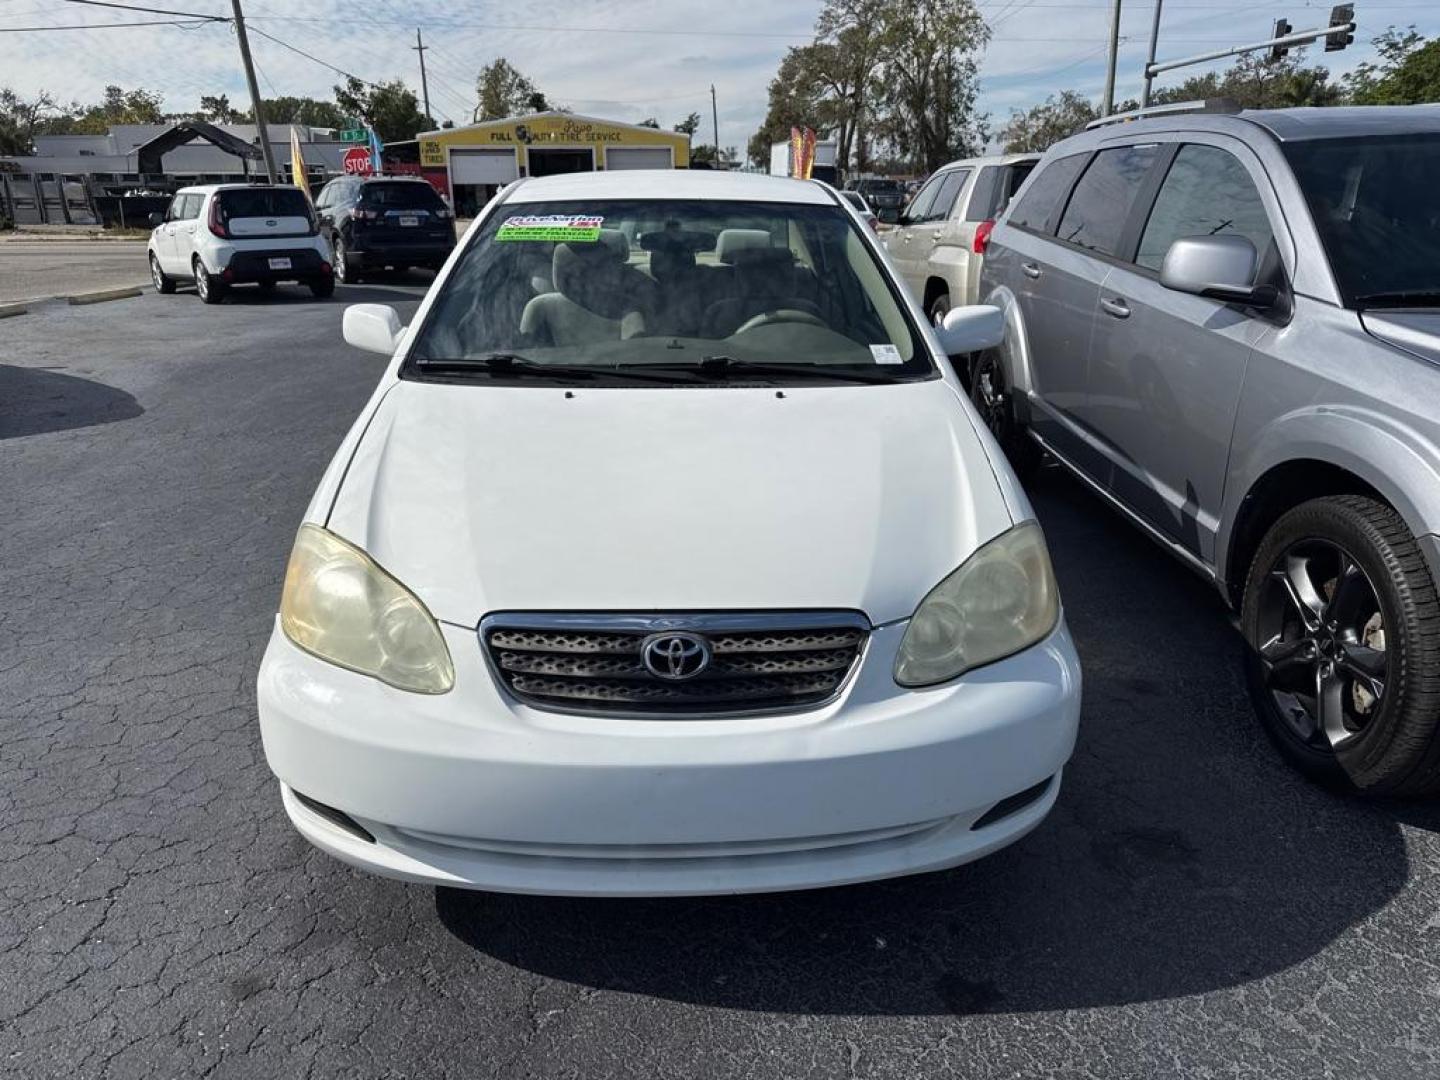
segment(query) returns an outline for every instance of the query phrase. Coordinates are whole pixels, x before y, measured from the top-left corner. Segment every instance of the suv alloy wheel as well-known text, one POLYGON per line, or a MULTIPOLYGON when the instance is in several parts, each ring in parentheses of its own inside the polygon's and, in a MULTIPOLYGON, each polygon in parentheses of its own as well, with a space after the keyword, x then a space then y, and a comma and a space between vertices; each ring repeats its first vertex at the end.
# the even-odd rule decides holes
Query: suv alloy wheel
POLYGON ((1361 495, 1313 499, 1284 514, 1264 537, 1252 563, 1243 598, 1242 627, 1247 645, 1247 676, 1252 699, 1268 735, 1295 766, 1320 781, 1381 795, 1416 796, 1440 793, 1440 598, 1419 547, 1399 516, 1386 505, 1361 495))

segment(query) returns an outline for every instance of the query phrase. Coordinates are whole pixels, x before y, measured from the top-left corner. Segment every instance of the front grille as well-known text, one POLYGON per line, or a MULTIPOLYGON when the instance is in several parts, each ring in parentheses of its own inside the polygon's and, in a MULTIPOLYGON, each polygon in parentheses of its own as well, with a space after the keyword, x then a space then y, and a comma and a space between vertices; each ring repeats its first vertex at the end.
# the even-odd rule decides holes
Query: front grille
POLYGON ((509 614, 486 617, 479 632, 493 671, 513 697, 543 709, 600 714, 673 715, 713 715, 812 708, 835 698, 857 663, 870 628, 866 620, 854 612, 765 614, 705 614, 668 616, 509 614), (685 650, 707 657, 702 670, 666 679, 655 672, 668 670, 663 663, 646 664, 645 645, 653 640, 663 646, 674 634, 686 639, 685 650))

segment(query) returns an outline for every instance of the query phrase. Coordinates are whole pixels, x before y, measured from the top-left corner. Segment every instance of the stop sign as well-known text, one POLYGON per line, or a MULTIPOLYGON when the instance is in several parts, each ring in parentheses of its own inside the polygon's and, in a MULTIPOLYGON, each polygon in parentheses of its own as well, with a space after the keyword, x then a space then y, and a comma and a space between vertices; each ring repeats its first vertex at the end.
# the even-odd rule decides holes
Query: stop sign
POLYGON ((344 172, 351 175, 370 175, 373 171, 369 149, 361 147, 353 147, 346 150, 342 160, 344 172))

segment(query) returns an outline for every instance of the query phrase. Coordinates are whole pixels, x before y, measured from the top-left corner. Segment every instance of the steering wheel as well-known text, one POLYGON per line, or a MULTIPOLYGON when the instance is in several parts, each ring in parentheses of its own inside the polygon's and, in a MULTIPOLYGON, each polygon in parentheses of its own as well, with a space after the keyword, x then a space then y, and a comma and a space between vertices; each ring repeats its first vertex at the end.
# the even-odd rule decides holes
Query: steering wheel
POLYGON ((746 321, 733 332, 731 336, 739 335, 753 329, 768 325, 791 323, 806 324, 828 329, 828 323, 813 313, 793 308, 781 308, 754 316, 746 321))

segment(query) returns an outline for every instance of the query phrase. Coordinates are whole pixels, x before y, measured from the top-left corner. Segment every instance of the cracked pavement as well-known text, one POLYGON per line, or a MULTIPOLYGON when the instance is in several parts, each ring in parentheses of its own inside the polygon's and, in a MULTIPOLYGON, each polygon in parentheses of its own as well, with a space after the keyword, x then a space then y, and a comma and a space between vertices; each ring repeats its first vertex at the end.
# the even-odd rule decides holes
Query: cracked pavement
POLYGON ((1228 616, 1212 591, 1053 469, 1033 484, 1087 678, 1080 742, 1055 813, 1019 845, 956 872, 840 890, 738 899, 580 902, 418 888, 360 874, 313 850, 289 828, 260 749, 252 689, 292 535, 317 478, 385 363, 340 342, 343 301, 396 302, 407 318, 424 287, 414 284, 347 287, 325 304, 292 287, 206 309, 192 295, 154 296, 77 309, 51 305, 0 324, 0 1035, 0 1075, 19 1078, 362 1077, 1119 1077, 1414 1078, 1440 1076, 1440 810, 1433 806, 1370 805, 1311 788, 1281 766, 1250 716, 1228 616))

